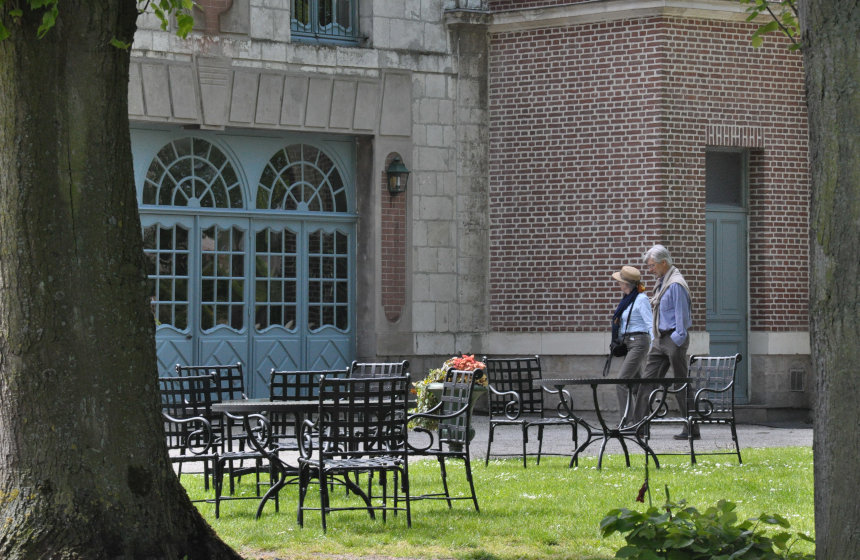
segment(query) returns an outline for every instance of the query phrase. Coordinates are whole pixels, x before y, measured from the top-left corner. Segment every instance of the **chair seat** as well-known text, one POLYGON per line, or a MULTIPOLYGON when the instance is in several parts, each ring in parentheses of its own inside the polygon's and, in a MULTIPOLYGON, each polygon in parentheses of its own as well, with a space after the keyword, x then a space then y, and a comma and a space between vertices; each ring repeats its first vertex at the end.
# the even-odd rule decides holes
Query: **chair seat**
POLYGON ((573 420, 565 418, 552 418, 530 417, 525 417, 512 420, 503 418, 501 419, 493 419, 491 423, 499 425, 568 425, 575 422, 573 420))
MULTIPOLYGON (((395 469, 401 467, 404 463, 401 458, 381 455, 382 456, 362 457, 354 457, 339 459, 328 458, 323 466, 324 471, 328 473, 337 473, 376 470, 386 470, 395 469)), ((311 469, 319 468, 319 461, 315 459, 307 460, 299 458, 299 463, 311 469)))

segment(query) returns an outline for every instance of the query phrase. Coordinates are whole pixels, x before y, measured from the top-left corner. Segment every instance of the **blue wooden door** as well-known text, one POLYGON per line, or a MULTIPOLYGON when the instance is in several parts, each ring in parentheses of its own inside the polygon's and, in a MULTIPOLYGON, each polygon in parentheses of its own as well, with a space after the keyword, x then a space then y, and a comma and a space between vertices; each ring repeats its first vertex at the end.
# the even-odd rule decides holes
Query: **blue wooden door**
POLYGON ((153 312, 157 321, 156 342, 160 373, 169 373, 175 364, 245 364, 247 393, 252 396, 266 396, 270 369, 314 369, 346 367, 355 356, 354 312, 355 220, 351 174, 346 171, 344 141, 318 145, 288 142, 280 138, 218 137, 201 133, 192 137, 176 132, 145 130, 132 134, 148 275, 151 284, 153 312))

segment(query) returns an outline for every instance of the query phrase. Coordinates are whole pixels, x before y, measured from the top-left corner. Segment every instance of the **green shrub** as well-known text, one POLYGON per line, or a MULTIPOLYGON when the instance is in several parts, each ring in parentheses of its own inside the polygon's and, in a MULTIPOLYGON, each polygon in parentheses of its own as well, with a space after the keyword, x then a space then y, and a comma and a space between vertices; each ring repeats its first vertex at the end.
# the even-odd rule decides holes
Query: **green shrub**
POLYGON ((722 500, 702 513, 693 507, 687 507, 684 500, 677 503, 668 502, 662 510, 651 506, 643 513, 624 508, 611 510, 600 524, 603 538, 617 532, 624 535, 627 544, 617 551, 615 557, 642 560, 769 560, 773 559, 792 560, 814 559, 813 555, 791 552, 792 545, 800 539, 813 542, 806 534, 789 532, 790 523, 784 517, 774 514, 763 514, 758 517, 738 522, 735 503, 722 500), (780 530, 769 537, 766 530, 767 526, 777 526, 780 530))

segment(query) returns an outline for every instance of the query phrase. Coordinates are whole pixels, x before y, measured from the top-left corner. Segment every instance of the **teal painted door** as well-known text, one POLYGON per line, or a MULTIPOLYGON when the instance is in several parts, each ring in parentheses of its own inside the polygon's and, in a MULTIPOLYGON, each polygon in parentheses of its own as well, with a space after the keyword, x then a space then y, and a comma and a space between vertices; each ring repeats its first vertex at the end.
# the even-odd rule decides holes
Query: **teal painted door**
POLYGON ((708 153, 707 164, 706 246, 706 271, 707 329, 710 339, 710 355, 725 355, 742 354, 743 360, 738 366, 736 385, 736 398, 739 403, 747 402, 748 388, 748 331, 747 214, 745 206, 746 153, 738 151, 716 151, 708 153))
POLYGON ((346 367, 355 356, 354 293, 355 216, 349 166, 351 151, 344 142, 292 143, 284 139, 196 134, 192 138, 182 131, 134 130, 133 141, 147 269, 157 327, 156 339, 159 373, 170 373, 175 364, 245 364, 247 394, 267 396, 270 369, 317 369, 346 367))

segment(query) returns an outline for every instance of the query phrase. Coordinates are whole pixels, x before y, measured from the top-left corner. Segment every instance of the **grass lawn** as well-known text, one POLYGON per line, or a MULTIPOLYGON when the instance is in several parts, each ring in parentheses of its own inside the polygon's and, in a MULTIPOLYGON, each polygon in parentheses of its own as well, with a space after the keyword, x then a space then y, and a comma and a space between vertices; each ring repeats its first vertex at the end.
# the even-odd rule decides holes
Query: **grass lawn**
MULTIPOLYGON (((336 512, 328 516, 328 532, 323 534, 318 512, 306 512, 304 530, 296 524, 297 486, 291 485, 281 491, 281 511, 277 514, 271 501, 258 521, 254 519, 258 500, 240 500, 221 503, 221 519, 215 519, 213 504, 199 503, 198 508, 220 536, 246 558, 304 559, 322 556, 363 557, 376 556, 428 559, 502 560, 529 559, 609 559, 623 544, 622 537, 601 538, 598 525, 609 510, 621 507, 643 510, 649 505, 634 502, 644 478, 644 456, 635 454, 631 468, 625 468, 622 455, 605 456, 602 470, 596 469, 596 457, 582 457, 579 467, 569 469, 565 458, 547 457, 523 470, 520 459, 494 460, 486 468, 480 460, 472 464, 481 512, 476 514, 469 501, 457 501, 451 511, 443 501, 412 502, 412 529, 406 527, 405 516, 372 521, 365 512, 336 512)), ((655 507, 665 503, 664 487, 668 484, 671 498, 703 510, 723 499, 737 503, 740 518, 755 517, 762 513, 779 513, 791 521, 791 530, 814 535, 813 477, 812 450, 807 447, 743 449, 745 463, 739 466, 733 456, 701 456, 694 467, 685 456, 661 457, 661 469, 650 468, 652 495, 655 507)), ((423 461, 410 465, 411 487, 421 493, 440 487, 438 463, 423 461)), ((452 493, 464 495, 468 490, 461 463, 453 461, 448 468, 452 493)), ((182 481, 192 498, 205 498, 201 477, 184 475, 182 481)), ((358 503, 356 496, 345 497, 341 488, 334 489, 333 504, 358 503)), ((253 496, 253 477, 242 478, 242 491, 253 496)), ((797 543, 795 550, 812 552, 812 544, 797 543)), ((319 502, 316 486, 309 489, 309 499, 319 502)))

